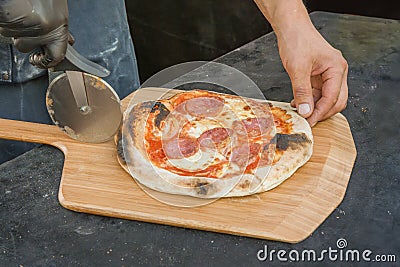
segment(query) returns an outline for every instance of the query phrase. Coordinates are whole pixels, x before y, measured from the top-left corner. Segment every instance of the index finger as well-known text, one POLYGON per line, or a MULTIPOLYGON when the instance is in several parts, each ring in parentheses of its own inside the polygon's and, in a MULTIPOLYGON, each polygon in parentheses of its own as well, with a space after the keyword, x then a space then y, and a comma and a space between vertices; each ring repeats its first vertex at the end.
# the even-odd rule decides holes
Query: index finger
POLYGON ((343 79, 345 72, 337 69, 335 70, 329 70, 322 74, 322 83, 323 81, 322 90, 322 95, 315 105, 314 111, 308 120, 312 126, 319 121, 323 119, 328 112, 334 107, 338 99, 342 85, 343 79))

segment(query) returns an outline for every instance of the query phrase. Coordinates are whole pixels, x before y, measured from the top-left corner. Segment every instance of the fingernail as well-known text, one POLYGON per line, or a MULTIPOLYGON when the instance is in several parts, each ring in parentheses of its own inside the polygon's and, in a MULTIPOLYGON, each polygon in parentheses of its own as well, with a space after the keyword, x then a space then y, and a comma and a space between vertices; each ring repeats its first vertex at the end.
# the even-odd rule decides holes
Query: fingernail
POLYGON ((305 103, 301 104, 300 104, 298 108, 298 111, 300 115, 304 115, 308 114, 311 110, 310 105, 305 103))

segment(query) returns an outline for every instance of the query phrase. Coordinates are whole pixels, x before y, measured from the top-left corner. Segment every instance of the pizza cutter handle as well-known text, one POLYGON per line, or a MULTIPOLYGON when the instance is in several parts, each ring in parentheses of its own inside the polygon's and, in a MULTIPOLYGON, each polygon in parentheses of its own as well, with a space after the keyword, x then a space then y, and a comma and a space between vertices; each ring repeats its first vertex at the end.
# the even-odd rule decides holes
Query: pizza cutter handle
POLYGON ((0 139, 12 140, 26 142, 45 144, 52 145, 62 149, 61 143, 59 142, 63 141, 63 143, 73 141, 68 137, 61 132, 57 126, 28 122, 13 120, 4 119, 0 118, 0 139))
POLYGON ((80 54, 69 44, 68 44, 66 52, 65 59, 53 68, 50 70, 54 72, 65 71, 78 71, 88 73, 98 77, 104 78, 110 75, 110 71, 104 67, 100 65, 89 60, 80 54))

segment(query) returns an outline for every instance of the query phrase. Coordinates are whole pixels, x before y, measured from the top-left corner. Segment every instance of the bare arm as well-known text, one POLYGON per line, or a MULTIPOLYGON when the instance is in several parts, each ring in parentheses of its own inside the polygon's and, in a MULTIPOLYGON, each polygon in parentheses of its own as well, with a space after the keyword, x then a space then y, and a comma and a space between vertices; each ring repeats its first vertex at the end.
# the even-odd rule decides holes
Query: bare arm
POLYGON ((302 0, 254 0, 264 15, 268 20, 277 36, 280 56, 284 67, 288 73, 291 79, 294 98, 292 105, 296 107, 300 115, 308 119, 309 123, 313 126, 319 121, 324 120, 346 108, 348 93, 347 80, 348 66, 340 51, 333 48, 319 33, 315 28, 312 23, 302 0))

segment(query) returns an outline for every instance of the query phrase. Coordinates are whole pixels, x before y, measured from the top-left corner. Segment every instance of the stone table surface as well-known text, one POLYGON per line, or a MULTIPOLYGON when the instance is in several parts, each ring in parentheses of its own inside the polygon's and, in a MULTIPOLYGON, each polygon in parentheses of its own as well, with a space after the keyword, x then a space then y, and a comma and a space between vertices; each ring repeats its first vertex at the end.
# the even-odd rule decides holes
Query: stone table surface
MULTIPOLYGON (((55 148, 42 146, 0 166, 0 266, 76 266, 191 265, 243 266, 262 265, 290 265, 294 262, 280 262, 275 255, 272 261, 261 262, 257 257, 258 251, 267 247, 269 251, 282 249, 287 251, 286 258, 291 251, 296 250, 301 254, 306 249, 315 250, 317 254, 330 248, 337 249, 337 240, 343 237, 347 242, 347 249, 372 250, 369 258, 374 259, 375 255, 395 255, 397 263, 387 264, 391 266, 400 263, 400 60, 400 21, 320 12, 310 14, 316 27, 331 44, 342 51, 349 64, 349 97, 347 109, 343 112, 350 124, 358 152, 357 158, 344 200, 339 206, 315 232, 302 243, 290 244, 222 234, 78 213, 64 209, 58 204, 57 194, 63 163, 63 154, 55 148)), ((236 68, 250 77, 259 87, 269 100, 290 101, 292 97, 290 81, 281 64, 278 54, 275 35, 270 33, 216 60, 236 68)), ((333 261, 325 254, 323 266, 345 265, 345 259, 333 261)), ((358 262, 362 267, 367 262, 358 262)), ((308 262, 297 262, 303 266, 308 262)))

